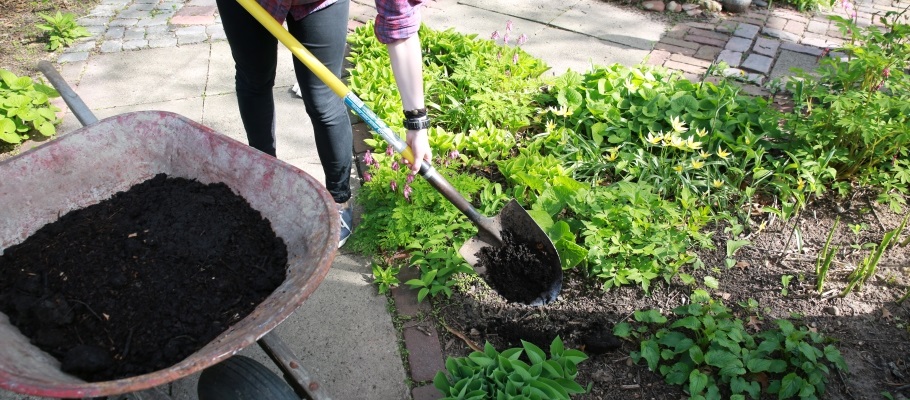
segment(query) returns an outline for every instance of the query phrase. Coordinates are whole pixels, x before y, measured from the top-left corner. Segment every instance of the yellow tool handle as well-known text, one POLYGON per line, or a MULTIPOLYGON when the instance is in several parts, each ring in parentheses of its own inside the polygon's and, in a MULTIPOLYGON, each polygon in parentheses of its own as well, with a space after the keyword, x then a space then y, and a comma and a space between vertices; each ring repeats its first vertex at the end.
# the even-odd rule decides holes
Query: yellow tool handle
POLYGON ((340 97, 344 98, 351 90, 327 68, 279 23, 260 5, 254 0, 237 0, 242 6, 282 43, 304 64, 340 97))

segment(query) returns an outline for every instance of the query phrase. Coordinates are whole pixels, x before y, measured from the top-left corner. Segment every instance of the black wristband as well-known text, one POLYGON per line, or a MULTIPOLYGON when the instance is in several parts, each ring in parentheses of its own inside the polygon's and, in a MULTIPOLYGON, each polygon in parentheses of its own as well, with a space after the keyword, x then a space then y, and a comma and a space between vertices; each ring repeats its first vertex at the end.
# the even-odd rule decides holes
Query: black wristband
POLYGON ((429 118, 425 115, 417 118, 409 118, 405 119, 404 124, 405 128, 409 130, 419 130, 428 129, 430 125, 429 122, 429 118))
POLYGON ((427 115, 427 109, 425 108, 418 108, 420 109, 408 110, 404 111, 405 120, 406 119, 416 119, 422 117, 426 117, 427 115))

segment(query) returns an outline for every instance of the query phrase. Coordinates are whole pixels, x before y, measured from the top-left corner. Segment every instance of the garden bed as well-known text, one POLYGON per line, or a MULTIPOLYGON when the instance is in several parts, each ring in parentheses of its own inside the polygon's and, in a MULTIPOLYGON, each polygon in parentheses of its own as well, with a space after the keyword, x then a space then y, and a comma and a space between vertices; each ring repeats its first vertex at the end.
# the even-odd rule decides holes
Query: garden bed
MULTIPOLYGON (((845 285, 847 275, 861 258, 858 251, 830 271, 823 295, 815 290, 815 254, 823 247, 835 217, 840 216, 841 223, 831 242, 846 246, 876 241, 888 230, 897 228, 903 217, 865 196, 856 196, 845 210, 838 210, 845 205, 829 200, 820 200, 805 208, 797 222, 768 221, 764 230, 748 235, 752 244, 737 251, 735 267, 726 268, 725 236, 721 230, 714 236, 716 249, 698 252, 707 267, 695 274, 699 283, 705 275, 717 276, 719 287, 708 291, 734 310, 736 316, 746 322, 746 329, 753 333, 768 327, 778 318, 790 318, 834 339, 850 368, 849 372, 831 375, 825 399, 881 399, 880 393, 908 385, 910 374, 910 303, 894 304, 910 284, 910 246, 890 249, 881 261, 877 279, 868 282, 862 291, 842 297, 838 295, 845 285), (794 223, 800 226, 802 253, 791 234, 794 223), (781 279, 785 274, 793 276, 785 296, 781 279), (749 298, 757 301, 757 307, 748 307, 749 298), (863 227, 855 235, 849 225, 863 227)), ((644 399, 677 399, 686 397, 680 387, 666 384, 661 376, 648 370, 644 362, 634 363, 627 354, 640 350, 638 344, 614 337, 611 332, 615 323, 631 320, 635 310, 657 309, 668 315, 672 309, 686 302, 691 288, 676 281, 670 284, 656 284, 649 296, 633 286, 601 291, 597 283, 577 273, 567 274, 562 294, 556 303, 537 308, 506 302, 478 280, 450 298, 438 300, 440 331, 445 333, 448 326, 479 345, 489 342, 499 350, 521 346, 520 340, 530 341, 545 349, 557 334, 564 339, 567 347, 583 349, 591 357, 578 365, 580 384, 593 383, 592 392, 572 398, 587 399, 637 398, 644 399)), ((444 354, 453 357, 465 357, 473 350, 455 334, 446 334, 442 340, 444 354)))

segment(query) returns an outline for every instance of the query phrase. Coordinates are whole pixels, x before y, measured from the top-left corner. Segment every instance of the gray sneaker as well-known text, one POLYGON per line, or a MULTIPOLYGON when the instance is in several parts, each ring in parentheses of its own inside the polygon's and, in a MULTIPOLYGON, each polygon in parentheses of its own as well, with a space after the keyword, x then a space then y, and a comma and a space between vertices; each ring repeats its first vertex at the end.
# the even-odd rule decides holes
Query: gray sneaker
POLYGON ((349 203, 346 205, 339 204, 339 210, 338 210, 340 218, 340 237, 339 241, 338 248, 342 247, 350 236, 352 232, 353 226, 353 212, 352 207, 349 203))

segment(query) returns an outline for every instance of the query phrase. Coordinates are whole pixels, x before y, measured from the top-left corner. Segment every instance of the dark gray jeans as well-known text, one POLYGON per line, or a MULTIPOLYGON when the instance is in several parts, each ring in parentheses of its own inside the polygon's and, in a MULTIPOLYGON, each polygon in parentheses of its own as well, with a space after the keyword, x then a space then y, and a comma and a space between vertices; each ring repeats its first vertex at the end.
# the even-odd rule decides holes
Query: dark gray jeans
MULTIPOLYGON (((217 0, 218 8, 236 67, 236 88, 240 114, 250 146, 272 155, 276 156, 275 127, 275 108, 272 90, 275 82, 278 40, 254 18, 236 0, 217 0)), ((336 202, 346 202, 351 196, 349 179, 352 163, 353 140, 350 119, 343 101, 296 58, 294 64, 297 80, 300 85, 306 111, 312 121, 318 154, 326 176, 326 187, 336 202)), ((287 15, 288 31, 296 38, 335 75, 340 77, 345 54, 349 0, 341 0, 298 21, 287 15)))

